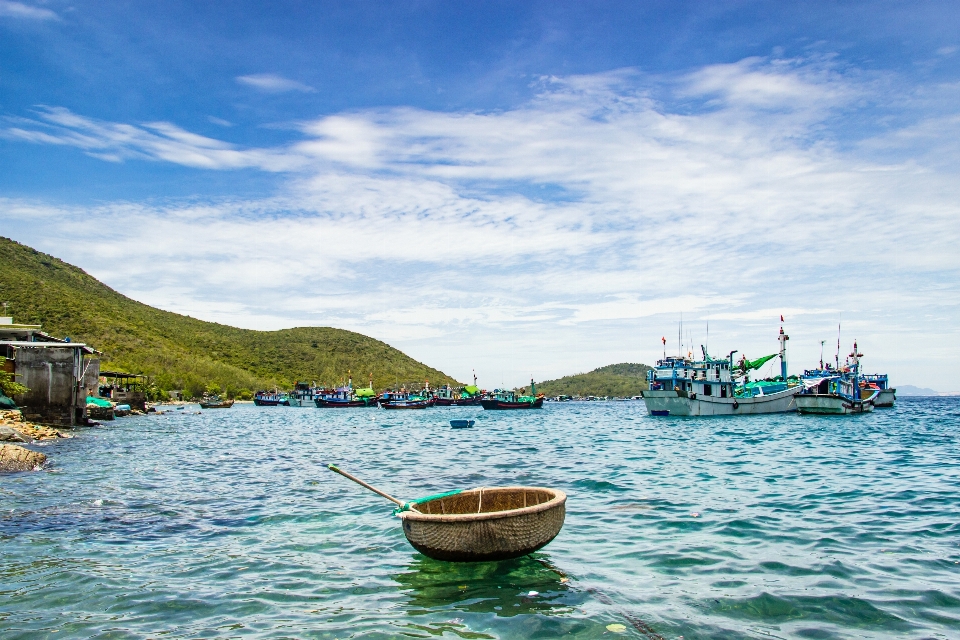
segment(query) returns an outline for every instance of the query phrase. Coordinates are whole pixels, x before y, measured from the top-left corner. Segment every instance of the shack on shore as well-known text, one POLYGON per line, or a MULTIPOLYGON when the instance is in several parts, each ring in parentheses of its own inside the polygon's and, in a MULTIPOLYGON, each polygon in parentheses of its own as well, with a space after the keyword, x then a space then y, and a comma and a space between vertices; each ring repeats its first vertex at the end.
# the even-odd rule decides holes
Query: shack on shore
POLYGON ((99 391, 99 396, 110 400, 118 404, 127 404, 133 409, 146 412, 146 392, 149 382, 148 378, 143 375, 112 371, 99 371, 100 380, 99 391))
POLYGON ((14 324, 12 317, 0 317, 0 355, 6 358, 4 366, 7 371, 14 374, 16 381, 30 389, 26 393, 15 396, 14 400, 21 409, 24 419, 30 422, 62 427, 67 427, 85 424, 87 420, 86 396, 97 394, 96 382, 99 376, 99 351, 85 344, 72 342, 68 339, 59 339, 42 332, 41 325, 14 324))

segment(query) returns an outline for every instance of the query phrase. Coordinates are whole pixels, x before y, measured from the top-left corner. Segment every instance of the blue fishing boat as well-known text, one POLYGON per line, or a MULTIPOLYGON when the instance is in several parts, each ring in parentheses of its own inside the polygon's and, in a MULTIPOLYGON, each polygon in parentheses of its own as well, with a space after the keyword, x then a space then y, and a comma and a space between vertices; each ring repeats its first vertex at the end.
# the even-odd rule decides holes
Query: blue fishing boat
POLYGON ((889 408, 894 406, 896 398, 896 388, 890 387, 888 374, 863 374, 862 387, 870 390, 875 389, 879 391, 873 404, 877 408, 889 408))
POLYGON ((348 383, 338 388, 332 389, 317 389, 313 400, 318 408, 355 408, 376 407, 378 403, 378 397, 373 388, 371 375, 369 388, 352 388, 352 376, 348 376, 348 383))
POLYGON ((455 389, 447 385, 443 385, 434 392, 435 406, 476 406, 480 404, 481 394, 480 389, 476 386, 477 378, 474 373, 474 384, 465 386, 455 389))
POLYGON ((513 390, 504 390, 496 389, 491 393, 481 398, 480 403, 485 410, 514 410, 537 409, 542 408, 544 400, 544 394, 537 394, 534 381, 531 378, 531 394, 525 395, 525 388, 521 389, 519 393, 513 390))
POLYGON ((390 391, 382 393, 379 399, 379 405, 384 409, 396 410, 407 409, 413 410, 418 409, 423 409, 434 406, 435 400, 433 395, 430 391, 427 384, 424 389, 418 392, 408 391, 404 388, 398 391, 390 391))
POLYGON ((742 357, 735 363, 732 350, 727 358, 718 359, 710 356, 702 346, 703 359, 695 360, 689 356, 664 356, 647 375, 649 389, 640 392, 650 416, 667 416, 751 415, 796 411, 794 398, 802 389, 799 378, 787 376, 786 343, 789 339, 781 327, 779 336, 780 352, 752 360, 742 357), (750 381, 750 373, 778 356, 780 358, 781 376, 766 380, 750 381))
POLYGON ((259 406, 299 406, 299 403, 294 398, 291 405, 291 398, 284 392, 257 391, 254 396, 254 405, 259 406))
POLYGON ((828 366, 817 369, 805 371, 802 377, 803 391, 796 396, 797 408, 801 414, 838 415, 871 412, 875 407, 875 402, 881 391, 865 384, 860 369, 860 359, 864 356, 859 351, 855 340, 853 351, 849 354, 843 367, 832 368, 828 366))

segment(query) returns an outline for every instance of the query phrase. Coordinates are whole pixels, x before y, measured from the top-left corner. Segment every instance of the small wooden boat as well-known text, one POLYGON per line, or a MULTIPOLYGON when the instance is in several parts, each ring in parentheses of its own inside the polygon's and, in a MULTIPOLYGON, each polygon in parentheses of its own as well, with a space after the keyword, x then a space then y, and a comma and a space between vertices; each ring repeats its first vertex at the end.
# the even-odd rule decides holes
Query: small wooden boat
POLYGON ((218 396, 214 395, 215 396, 206 396, 199 402, 201 409, 209 409, 228 408, 232 407, 234 403, 234 399, 222 399, 218 396))
POLYGON ((474 420, 460 419, 450 420, 451 427, 455 429, 470 428, 474 426, 475 422, 474 420))
POLYGON ((541 487, 485 487, 464 491, 456 490, 407 502, 403 502, 373 487, 332 465, 327 465, 330 469, 398 504, 395 514, 402 519, 404 535, 413 547, 425 555, 438 560, 465 562, 505 560, 530 554, 545 546, 556 537, 564 524, 566 495, 563 491, 541 487))

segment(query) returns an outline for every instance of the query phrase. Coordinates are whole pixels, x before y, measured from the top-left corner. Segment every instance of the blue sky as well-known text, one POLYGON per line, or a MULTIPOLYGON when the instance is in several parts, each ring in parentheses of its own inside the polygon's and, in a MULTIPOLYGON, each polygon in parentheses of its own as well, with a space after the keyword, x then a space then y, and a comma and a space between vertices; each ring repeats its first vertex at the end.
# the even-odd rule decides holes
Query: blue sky
POLYGON ((955 3, 575 2, 112 3, 0 0, 0 233, 79 265, 121 292, 157 307, 258 330, 303 325, 335 325, 372 335, 466 381, 474 367, 486 387, 560 376, 615 362, 655 360, 664 334, 675 353, 679 314, 684 315, 683 349, 707 342, 715 354, 735 349, 754 357, 775 351, 780 313, 786 315, 794 371, 819 359, 821 339, 834 346, 840 317, 845 351, 856 337, 870 369, 889 372, 896 382, 955 391, 960 291, 960 5, 955 3))

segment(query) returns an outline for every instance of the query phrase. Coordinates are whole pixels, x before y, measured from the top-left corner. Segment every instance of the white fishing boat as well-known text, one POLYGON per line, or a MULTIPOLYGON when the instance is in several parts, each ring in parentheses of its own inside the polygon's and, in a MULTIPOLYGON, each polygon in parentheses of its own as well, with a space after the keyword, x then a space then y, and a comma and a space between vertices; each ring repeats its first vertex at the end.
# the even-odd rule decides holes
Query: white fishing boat
POLYGON ((694 360, 689 357, 664 357, 648 374, 649 389, 641 393, 649 414, 656 416, 690 416, 751 415, 796 411, 795 396, 803 389, 797 378, 790 379, 787 375, 786 342, 789 338, 781 328, 779 338, 781 352, 751 361, 744 357, 735 365, 732 351, 726 359, 712 359, 703 348, 703 360, 694 360), (781 375, 778 379, 750 382, 749 373, 776 357, 781 359, 781 375))

